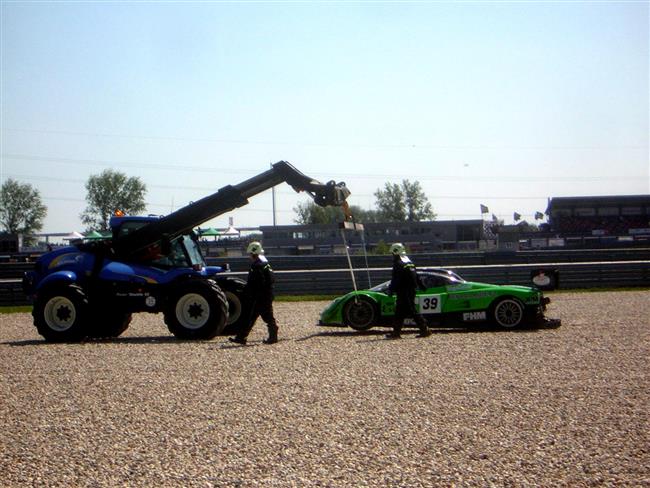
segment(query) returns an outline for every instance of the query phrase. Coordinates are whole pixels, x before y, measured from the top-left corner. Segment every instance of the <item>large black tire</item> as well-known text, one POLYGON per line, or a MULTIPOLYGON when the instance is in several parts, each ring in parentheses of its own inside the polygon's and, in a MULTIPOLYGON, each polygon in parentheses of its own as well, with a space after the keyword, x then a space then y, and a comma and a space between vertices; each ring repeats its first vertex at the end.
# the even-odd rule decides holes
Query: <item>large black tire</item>
POLYGON ((177 289, 170 297, 164 312, 164 319, 171 333, 179 339, 212 339, 223 330, 227 320, 228 312, 227 300, 225 294, 213 280, 192 280, 180 284, 177 289))
POLYGON ((518 327, 522 324, 525 314, 525 308, 522 302, 516 298, 512 297, 506 297, 496 300, 492 305, 490 314, 495 323, 502 328, 512 329, 518 327))
POLYGON ((40 335, 48 341, 55 342, 77 342, 83 340, 88 334, 87 324, 89 307, 87 297, 81 288, 75 285, 61 285, 47 288, 39 292, 35 301, 32 313, 35 325, 40 335))
POLYGON ((221 333, 225 335, 236 335, 246 323, 249 317, 248 310, 244 310, 244 303, 243 294, 245 283, 242 279, 232 277, 221 279, 217 277, 216 280, 218 285, 225 293, 228 304, 228 318, 225 327, 221 333))
POLYGON ((91 330, 89 330, 88 336, 92 338, 114 338, 119 337, 125 331, 126 331, 132 320, 132 314, 119 309, 113 310, 97 309, 93 309, 92 315, 93 317, 91 330))
POLYGON ((377 306, 375 302, 368 298, 363 296, 358 296, 360 297, 352 298, 344 305, 343 312, 343 319, 345 324, 358 331, 363 331, 368 330, 375 325, 379 315, 377 306))

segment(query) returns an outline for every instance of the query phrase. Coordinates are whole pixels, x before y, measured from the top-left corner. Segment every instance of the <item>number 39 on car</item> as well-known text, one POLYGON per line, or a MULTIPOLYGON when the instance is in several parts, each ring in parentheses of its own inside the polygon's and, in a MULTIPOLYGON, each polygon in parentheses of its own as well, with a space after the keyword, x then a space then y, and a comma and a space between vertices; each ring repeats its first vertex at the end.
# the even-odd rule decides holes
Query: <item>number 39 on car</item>
MULTIPOLYGON (((431 326, 446 327, 465 327, 476 324, 494 325, 508 329, 526 325, 541 325, 549 321, 544 317, 545 306, 551 301, 539 289, 529 287, 512 285, 496 285, 466 281, 457 274, 449 270, 424 268, 417 271, 423 288, 416 293, 416 308, 431 326)), ((321 314, 319 324, 323 326, 347 326, 360 331, 368 330, 374 326, 390 326, 395 312, 395 297, 388 295, 389 281, 372 288, 351 292, 334 300, 321 314)), ((554 321, 554 325, 559 325, 559 321, 554 321)))

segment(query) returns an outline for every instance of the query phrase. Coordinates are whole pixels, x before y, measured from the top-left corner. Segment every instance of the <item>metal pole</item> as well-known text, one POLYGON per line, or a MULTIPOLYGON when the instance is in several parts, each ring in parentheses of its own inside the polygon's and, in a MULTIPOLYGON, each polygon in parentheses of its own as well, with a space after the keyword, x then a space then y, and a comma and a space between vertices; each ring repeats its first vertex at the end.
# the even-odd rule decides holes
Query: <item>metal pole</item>
POLYGON ((365 229, 361 229, 361 238, 364 251, 364 256, 365 260, 366 268, 368 283, 368 287, 371 288, 372 286, 371 279, 369 271, 369 267, 367 255, 365 236, 365 229))
MULTIPOLYGON (((272 187, 272 213, 273 225, 275 228, 276 224, 276 191, 275 187, 276 186, 272 187)), ((270 163, 270 167, 272 168, 274 163, 270 163)))
POLYGON ((349 252, 345 237, 345 229, 341 227, 341 234, 347 258, 350 271, 354 289, 355 293, 357 291, 357 287, 354 273, 354 269, 353 269, 349 252))

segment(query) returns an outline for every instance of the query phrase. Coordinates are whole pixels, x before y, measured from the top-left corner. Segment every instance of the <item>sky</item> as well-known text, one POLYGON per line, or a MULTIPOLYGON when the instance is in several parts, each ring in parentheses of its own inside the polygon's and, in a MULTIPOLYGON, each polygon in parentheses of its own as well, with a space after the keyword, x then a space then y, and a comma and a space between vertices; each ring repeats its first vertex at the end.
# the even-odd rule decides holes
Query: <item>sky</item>
MULTIPOLYGON (((0 182, 10 178, 36 187, 48 209, 43 232, 84 231, 80 216, 86 206, 85 181, 109 168, 141 179, 147 187, 147 213, 166 214, 230 184, 237 184, 268 169, 271 163, 285 159, 317 181, 345 181, 352 193, 349 203, 369 209, 375 206, 374 192, 388 182, 419 181, 439 220, 481 219, 480 204, 509 224, 515 211, 532 223, 536 211, 545 211, 549 197, 650 194, 649 120, 650 28, 648 1, 577 2, 523 1, 495 2, 32 2, 3 0, 0 4, 0 182)), ((207 222, 205 226, 226 227, 230 216, 238 228, 273 224, 271 190, 251 198, 248 205, 207 222)), ((310 198, 283 184, 276 188, 276 224, 294 224, 296 205, 310 198)))

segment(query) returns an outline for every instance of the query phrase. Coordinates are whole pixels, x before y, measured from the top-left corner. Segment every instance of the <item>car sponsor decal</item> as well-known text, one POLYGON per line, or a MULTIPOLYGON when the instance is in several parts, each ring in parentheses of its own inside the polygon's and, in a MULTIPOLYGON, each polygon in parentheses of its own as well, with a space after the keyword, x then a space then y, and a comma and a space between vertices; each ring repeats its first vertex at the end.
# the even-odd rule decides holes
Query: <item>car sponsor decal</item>
POLYGON ((493 291, 481 291, 483 292, 465 293, 454 295, 450 295, 449 298, 451 300, 466 300, 486 298, 490 298, 495 297, 497 293, 493 291))
POLYGON ((486 320, 487 316, 486 311, 477 311, 473 312, 466 312, 462 314, 462 320, 466 322, 477 321, 481 321, 486 320))
POLYGON ((464 284, 450 285, 446 286, 446 290, 449 292, 455 292, 471 290, 472 289, 472 285, 466 283, 462 283, 464 284))
POLYGON ((430 314, 441 313, 441 300, 439 294, 432 295, 417 295, 415 302, 419 307, 419 314, 430 314))

